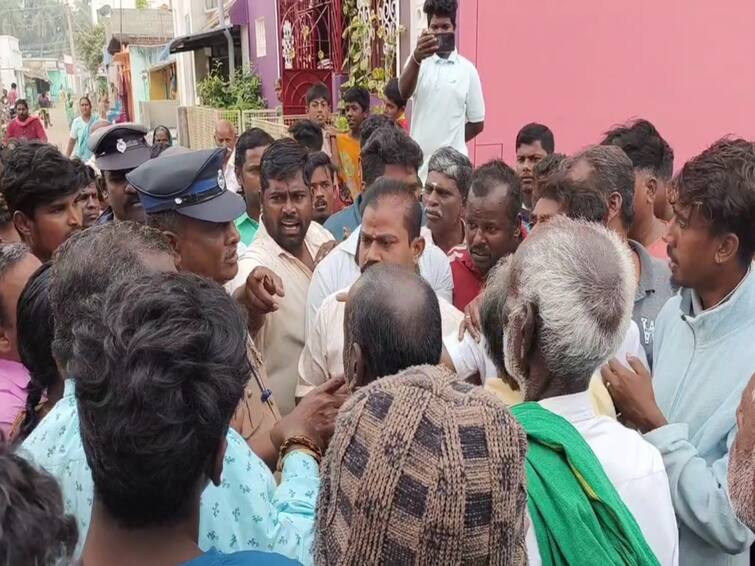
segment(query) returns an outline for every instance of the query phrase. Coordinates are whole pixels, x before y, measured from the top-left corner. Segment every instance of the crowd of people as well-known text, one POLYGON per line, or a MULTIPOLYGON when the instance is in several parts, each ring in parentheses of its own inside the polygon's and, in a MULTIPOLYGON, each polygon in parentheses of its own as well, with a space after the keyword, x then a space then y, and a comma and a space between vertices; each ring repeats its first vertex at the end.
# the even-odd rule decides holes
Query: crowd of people
POLYGON ((385 85, 385 113, 371 115, 371 93, 356 87, 342 93, 348 132, 333 128, 330 90, 315 83, 306 94, 308 114, 281 140, 256 127, 239 134, 227 120, 215 124, 215 149, 192 151, 175 144, 168 128, 102 122, 84 98, 64 153, 40 139, 13 139, 0 158, 0 564, 25 565, 445 564, 745 565, 755 536, 755 201, 755 146, 751 140, 724 137, 674 170, 674 151, 652 123, 642 118, 611 129, 575 154, 560 154, 551 128, 532 122, 516 133, 516 159, 472 165, 464 143, 483 131, 485 110, 478 72, 453 46, 457 6, 455 0, 425 0, 428 24, 400 77, 385 85))

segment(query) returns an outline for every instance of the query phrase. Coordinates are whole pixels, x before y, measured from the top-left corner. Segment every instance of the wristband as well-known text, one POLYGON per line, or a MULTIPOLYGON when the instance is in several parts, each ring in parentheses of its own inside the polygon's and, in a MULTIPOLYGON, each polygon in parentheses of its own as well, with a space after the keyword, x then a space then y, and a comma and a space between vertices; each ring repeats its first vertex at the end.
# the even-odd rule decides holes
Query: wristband
POLYGON ((283 460, 289 451, 294 448, 299 447, 303 449, 313 457, 319 466, 323 455, 321 448, 310 438, 306 436, 290 436, 281 445, 279 451, 279 455, 277 467, 277 471, 282 471, 283 460))
POLYGON ((417 60, 416 55, 413 51, 412 55, 412 59, 417 66, 420 67, 421 67, 421 62, 417 60))

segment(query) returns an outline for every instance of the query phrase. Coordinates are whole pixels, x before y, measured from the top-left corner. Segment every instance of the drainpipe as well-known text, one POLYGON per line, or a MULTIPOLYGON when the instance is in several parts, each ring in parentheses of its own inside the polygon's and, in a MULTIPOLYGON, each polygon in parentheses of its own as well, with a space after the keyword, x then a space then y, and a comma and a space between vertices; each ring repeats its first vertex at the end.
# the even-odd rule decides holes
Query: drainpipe
POLYGON ((230 82, 233 82, 235 73, 235 51, 233 38, 225 23, 224 4, 224 0, 218 0, 217 6, 218 10, 219 24, 223 27, 224 35, 227 41, 229 64, 229 74, 230 82))

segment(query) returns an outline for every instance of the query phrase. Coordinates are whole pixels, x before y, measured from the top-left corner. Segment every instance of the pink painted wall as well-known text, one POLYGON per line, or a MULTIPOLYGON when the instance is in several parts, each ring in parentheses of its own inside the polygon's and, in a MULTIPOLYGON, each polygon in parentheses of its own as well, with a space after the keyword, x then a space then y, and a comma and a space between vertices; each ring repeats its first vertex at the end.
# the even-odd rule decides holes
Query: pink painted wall
POLYGON ((477 164, 497 156, 513 162, 515 135, 521 126, 535 120, 546 124, 555 132, 557 151, 569 153, 598 140, 604 130, 631 117, 644 117, 653 121, 675 150, 675 168, 723 135, 734 134, 755 140, 755 3, 751 0, 635 0, 631 3, 600 0, 541 0, 535 3, 522 0, 460 0, 459 29, 460 53, 475 62, 481 76, 487 109, 484 132, 477 138, 471 152, 477 164))

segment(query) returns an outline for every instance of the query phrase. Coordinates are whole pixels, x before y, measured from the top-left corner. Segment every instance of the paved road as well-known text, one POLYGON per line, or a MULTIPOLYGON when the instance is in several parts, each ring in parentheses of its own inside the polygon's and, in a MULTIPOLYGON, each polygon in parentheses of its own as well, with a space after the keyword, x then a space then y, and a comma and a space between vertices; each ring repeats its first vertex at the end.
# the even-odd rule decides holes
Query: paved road
POLYGON ((58 146, 59 149, 64 152, 68 142, 70 130, 68 124, 64 107, 63 102, 58 102, 50 111, 52 126, 47 130, 48 142, 58 146))

